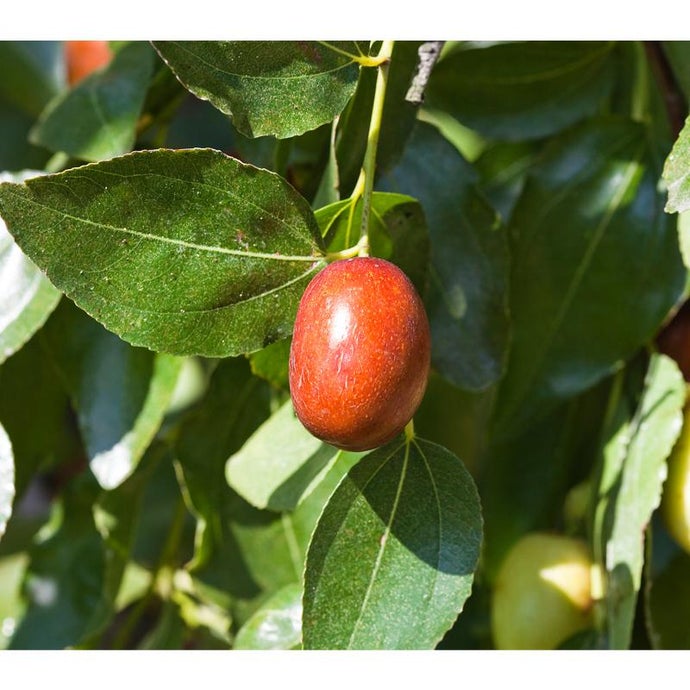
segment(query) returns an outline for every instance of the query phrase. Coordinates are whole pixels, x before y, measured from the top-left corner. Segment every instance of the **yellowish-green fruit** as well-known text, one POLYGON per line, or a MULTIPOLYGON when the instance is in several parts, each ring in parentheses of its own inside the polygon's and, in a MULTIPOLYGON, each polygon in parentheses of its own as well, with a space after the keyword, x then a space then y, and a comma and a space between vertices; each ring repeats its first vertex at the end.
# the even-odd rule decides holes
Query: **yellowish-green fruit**
POLYGON ((668 460, 668 475, 664 485, 661 509, 663 518, 669 532, 674 539, 686 552, 690 553, 690 406, 685 410, 685 420, 681 434, 668 460))
POLYGON ((544 533, 532 533, 523 537, 513 546, 501 565, 494 587, 492 605, 492 630, 496 649, 554 649, 574 634, 591 627, 593 622, 593 607, 591 574, 592 564, 587 546, 582 540, 544 533))

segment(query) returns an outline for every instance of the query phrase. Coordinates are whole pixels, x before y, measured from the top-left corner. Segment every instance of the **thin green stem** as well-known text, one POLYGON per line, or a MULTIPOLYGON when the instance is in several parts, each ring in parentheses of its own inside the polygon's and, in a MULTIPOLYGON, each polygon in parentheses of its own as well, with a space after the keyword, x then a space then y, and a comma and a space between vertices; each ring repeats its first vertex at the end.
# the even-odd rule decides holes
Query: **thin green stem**
POLYGON ((411 419, 407 424, 404 429, 405 439, 407 444, 411 443, 415 437, 414 425, 414 421, 415 420, 411 419))
POLYGON ((359 256, 368 256, 369 252, 368 232, 375 173, 376 159, 388 78, 388 67, 394 44, 394 41, 384 41, 377 57, 379 61, 378 71, 367 142, 367 147, 363 163, 361 174, 353 194, 359 193, 360 185, 364 185, 361 192, 362 200, 362 214, 360 231, 359 256))
POLYGON ((336 46, 328 42, 320 41, 321 44, 334 52, 349 58, 360 65, 366 67, 376 67, 383 63, 387 58, 380 53, 376 56, 369 56, 361 54, 359 55, 355 55, 336 46))

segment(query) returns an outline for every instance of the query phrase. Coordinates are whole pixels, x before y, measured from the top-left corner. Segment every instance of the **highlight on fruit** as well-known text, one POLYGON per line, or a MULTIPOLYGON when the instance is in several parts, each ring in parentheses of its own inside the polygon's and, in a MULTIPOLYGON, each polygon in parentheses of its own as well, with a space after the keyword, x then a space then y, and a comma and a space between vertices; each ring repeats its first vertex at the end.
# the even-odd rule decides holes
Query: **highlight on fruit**
POLYGON ((302 423, 313 435, 338 448, 354 451, 368 450, 385 444, 400 434, 417 410, 425 392, 430 366, 430 329, 422 301, 412 283, 402 270, 389 261, 372 257, 357 257, 335 261, 314 277, 304 293, 297 312, 289 361, 289 385, 295 412, 302 423))

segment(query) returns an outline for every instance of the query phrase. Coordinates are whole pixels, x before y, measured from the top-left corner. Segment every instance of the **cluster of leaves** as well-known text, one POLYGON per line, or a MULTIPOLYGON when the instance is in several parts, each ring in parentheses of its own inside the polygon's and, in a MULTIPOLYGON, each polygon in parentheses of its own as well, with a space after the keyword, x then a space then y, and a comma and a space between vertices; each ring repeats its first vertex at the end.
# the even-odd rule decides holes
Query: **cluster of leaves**
POLYGON ((65 85, 62 43, 0 43, 4 71, 0 83, 0 213, 8 229, 0 228, 0 536, 0 644, 14 648, 379 648, 490 647, 489 598, 496 571, 510 544, 533 528, 584 533, 608 578, 602 616, 580 646, 679 645, 688 632, 673 621, 680 557, 655 521, 667 458, 679 431, 686 385, 675 363, 649 346, 686 291, 682 213, 688 204, 688 140, 666 100, 690 95, 686 44, 588 43, 447 43, 431 73, 422 103, 406 99, 423 44, 397 41, 388 65, 369 226, 371 252, 403 267, 424 298, 431 326, 433 373, 415 423, 416 435, 367 454, 342 453, 310 436, 293 417, 287 383, 287 358, 294 315, 303 290, 334 252, 352 247, 363 207, 357 179, 371 144, 369 129, 377 83, 379 44, 303 42, 133 42, 114 45, 112 62, 74 86, 65 85))

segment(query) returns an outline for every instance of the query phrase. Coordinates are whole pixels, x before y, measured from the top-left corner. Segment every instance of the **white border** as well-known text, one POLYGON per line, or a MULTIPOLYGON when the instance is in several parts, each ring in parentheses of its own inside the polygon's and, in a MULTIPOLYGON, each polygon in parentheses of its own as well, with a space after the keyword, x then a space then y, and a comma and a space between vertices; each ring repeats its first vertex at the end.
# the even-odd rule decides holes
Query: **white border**
POLYGON ((483 40, 690 40, 690 28, 682 4, 675 0, 656 0, 652 3, 624 3, 619 0, 583 0, 567 3, 539 0, 428 0, 407 2, 398 0, 348 0, 337 2, 318 0, 251 0, 247 2, 223 2, 219 0, 196 0, 192 2, 148 3, 137 0, 121 0, 107 4, 70 0, 13 3, 4 8, 0 39, 108 39, 112 40, 187 39, 219 40, 224 39, 356 39, 360 40, 392 38, 402 40, 460 39, 483 40))

